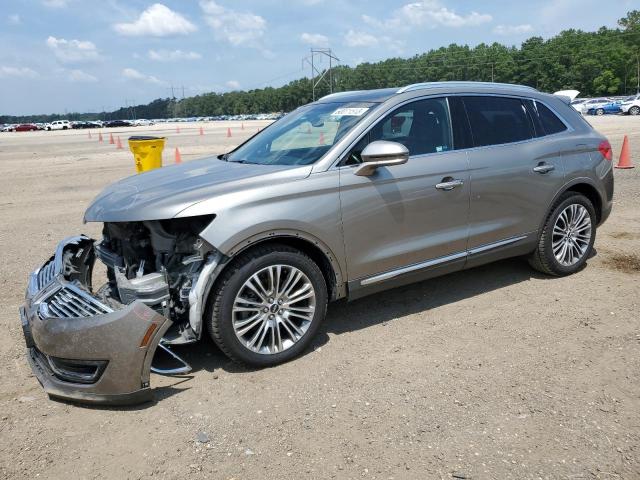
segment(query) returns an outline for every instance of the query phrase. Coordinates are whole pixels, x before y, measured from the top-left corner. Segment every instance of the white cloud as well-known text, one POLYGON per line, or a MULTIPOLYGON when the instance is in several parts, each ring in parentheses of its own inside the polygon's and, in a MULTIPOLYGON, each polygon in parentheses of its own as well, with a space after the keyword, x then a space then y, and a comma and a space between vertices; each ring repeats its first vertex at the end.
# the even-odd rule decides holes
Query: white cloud
POLYGON ((249 12, 242 12, 220 6, 213 0, 200 0, 200 6, 204 13, 205 22, 214 30, 217 39, 225 41, 235 46, 247 46, 262 49, 260 42, 266 30, 267 24, 266 20, 262 17, 249 12))
POLYGON ((301 34, 300 38, 303 43, 310 45, 314 47, 328 47, 329 43, 329 38, 326 36, 321 34, 305 33, 307 32, 301 34))
POLYGON ((20 67, 0 66, 0 78, 10 77, 33 78, 37 77, 38 73, 31 69, 27 67, 20 67))
POLYGON ((46 45, 51 49, 54 54, 61 62, 68 63, 76 63, 94 61, 98 60, 100 56, 95 45, 89 41, 59 39, 51 36, 46 41, 46 45))
POLYGON ((484 14, 473 11, 466 15, 461 15, 447 8, 438 0, 423 0, 412 3, 406 4, 392 13, 389 19, 385 20, 381 20, 365 15, 362 16, 363 21, 368 24, 377 28, 390 29, 408 29, 412 27, 417 27, 426 26, 429 28, 434 28, 439 26, 448 27, 467 27, 480 25, 492 21, 492 16, 488 14, 484 14))
POLYGON ((65 8, 67 7, 71 0, 42 0, 42 4, 47 7, 52 8, 65 8))
POLYGON ((160 80, 154 76, 150 75, 146 75, 132 68, 125 68, 122 72, 123 77, 134 80, 140 80, 145 82, 154 84, 159 85, 166 85, 166 82, 160 80))
POLYGON ((371 47, 379 45, 379 39, 375 36, 364 32, 358 31, 350 30, 344 35, 345 44, 349 47, 371 47))
POLYGON ((196 31, 197 27, 182 15, 174 11, 162 4, 156 3, 151 6, 141 13, 138 19, 131 23, 119 23, 112 26, 118 34, 129 36, 154 36, 159 37, 177 35, 185 35, 196 31))
POLYGON ((7 18, 7 22, 11 25, 19 25, 22 23, 20 15, 16 14, 9 14, 7 18))
POLYGON ((239 90, 241 86, 239 82, 236 80, 230 80, 225 83, 226 87, 232 90, 239 90))
POLYGON ((75 69, 69 72, 68 79, 73 82, 97 82, 98 80, 96 77, 81 70, 75 69))
POLYGON ((148 56, 151 60, 158 61, 166 61, 193 60, 198 60, 202 58, 202 55, 196 52, 190 51, 183 51, 178 49, 173 51, 167 50, 148 50, 148 56))
POLYGON ((520 25, 500 25, 496 26, 493 30, 494 33, 499 35, 506 36, 519 35, 532 32, 534 28, 529 24, 522 24, 520 25))

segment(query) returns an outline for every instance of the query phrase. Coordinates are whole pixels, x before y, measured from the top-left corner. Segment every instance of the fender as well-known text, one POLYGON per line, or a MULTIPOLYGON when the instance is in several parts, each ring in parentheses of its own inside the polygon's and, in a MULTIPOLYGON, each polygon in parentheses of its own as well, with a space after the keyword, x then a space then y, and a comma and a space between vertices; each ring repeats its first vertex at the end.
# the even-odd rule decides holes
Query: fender
POLYGON ((544 224, 556 202, 559 197, 573 186, 580 184, 587 184, 595 189, 600 199, 601 204, 603 204, 603 197, 602 193, 595 182, 591 178, 587 177, 579 177, 570 180, 563 185, 558 191, 555 195, 550 203, 548 208, 539 225, 538 232, 538 236, 540 235, 544 227, 544 224))
POLYGON ((280 229, 276 230, 271 230, 255 234, 238 243, 227 252, 228 257, 234 257, 255 244, 268 240, 280 238, 298 238, 316 246, 324 255, 329 262, 334 272, 336 279, 336 285, 339 291, 343 289, 345 284, 345 276, 343 273, 343 266, 339 263, 335 254, 327 244, 313 235, 302 231, 290 229, 280 229))

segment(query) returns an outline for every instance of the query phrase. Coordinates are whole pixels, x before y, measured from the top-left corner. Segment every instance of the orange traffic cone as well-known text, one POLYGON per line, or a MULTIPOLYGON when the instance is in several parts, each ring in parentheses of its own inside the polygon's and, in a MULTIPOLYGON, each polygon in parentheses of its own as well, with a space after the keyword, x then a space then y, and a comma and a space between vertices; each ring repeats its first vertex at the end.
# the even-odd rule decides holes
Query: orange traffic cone
POLYGON ((181 164, 182 162, 181 155, 179 150, 177 146, 175 149, 175 163, 177 164, 181 164))
POLYGON ((232 133, 230 128, 228 128, 227 131, 227 136, 226 134, 227 138, 228 138, 232 137, 232 133))
POLYGON ((199 131, 199 135, 202 136, 204 135, 203 127, 200 127, 199 131))
POLYGON ((119 136, 117 137, 116 148, 119 149, 123 149, 123 145, 122 144, 119 136))
POLYGON ((88 138, 91 139, 92 137, 90 130, 89 132, 88 130, 88 138))
POLYGON ((114 145, 115 143, 114 138, 112 133, 110 133, 109 143, 110 145, 114 145))
POLYGON ((176 128, 176 133, 179 134, 180 132, 180 128, 178 125, 176 128))
POLYGON ((320 132, 319 142, 318 145, 325 145, 325 141, 324 137, 323 132, 320 132))
POLYGON ((626 169, 635 168, 631 161, 628 142, 628 138, 625 134, 618 164, 614 168, 622 169, 626 169))
POLYGON ((103 137, 101 132, 99 132, 98 142, 99 140, 99 142, 103 142, 103 137))

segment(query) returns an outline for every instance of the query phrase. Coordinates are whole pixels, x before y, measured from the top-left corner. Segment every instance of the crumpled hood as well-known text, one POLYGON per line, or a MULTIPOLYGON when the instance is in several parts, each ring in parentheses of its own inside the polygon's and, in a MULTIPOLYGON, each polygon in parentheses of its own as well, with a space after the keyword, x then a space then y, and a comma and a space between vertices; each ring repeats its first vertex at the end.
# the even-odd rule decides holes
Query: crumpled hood
POLYGON ((307 177, 311 171, 311 166, 256 165, 222 161, 213 157, 165 167, 123 179, 104 189, 92 202, 86 211, 84 218, 84 222, 113 222, 171 219, 184 209, 204 200, 223 194, 263 185, 296 180, 307 177))

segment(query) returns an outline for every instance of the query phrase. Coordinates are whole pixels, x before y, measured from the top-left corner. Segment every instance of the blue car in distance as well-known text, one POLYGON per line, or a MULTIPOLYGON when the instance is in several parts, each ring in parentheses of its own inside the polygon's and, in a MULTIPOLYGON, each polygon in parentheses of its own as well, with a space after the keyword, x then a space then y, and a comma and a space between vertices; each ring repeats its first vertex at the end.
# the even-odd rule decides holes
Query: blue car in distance
POLYGON ((587 112, 588 115, 599 115, 597 116, 608 114, 617 114, 622 112, 621 106, 619 101, 615 101, 607 104, 594 107, 588 109, 587 112))

